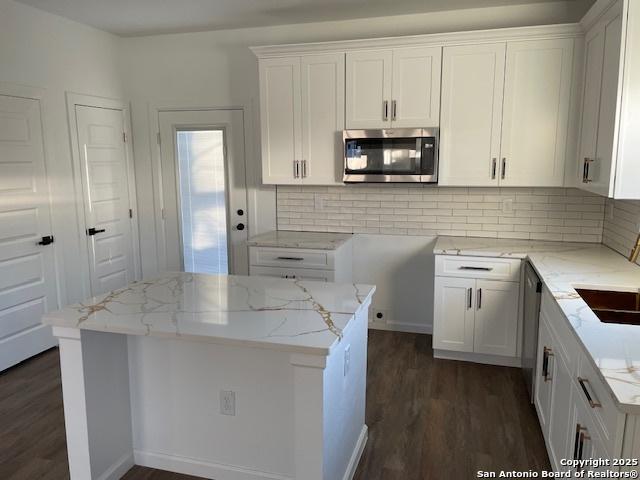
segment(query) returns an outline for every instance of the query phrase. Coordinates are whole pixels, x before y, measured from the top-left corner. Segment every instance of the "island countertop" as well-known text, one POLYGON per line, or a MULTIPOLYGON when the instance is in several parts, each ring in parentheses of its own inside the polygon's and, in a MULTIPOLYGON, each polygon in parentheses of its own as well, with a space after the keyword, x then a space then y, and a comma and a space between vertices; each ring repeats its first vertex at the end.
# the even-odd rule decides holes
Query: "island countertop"
POLYGON ((595 288, 625 291, 640 291, 640 268, 615 251, 601 244, 570 243, 542 241, 449 237, 438 237, 434 250, 434 254, 520 258, 529 260, 563 312, 566 320, 609 389, 612 397, 621 410, 633 414, 640 414, 640 326, 602 323, 577 292, 576 288, 595 288))
POLYGON ((125 334, 187 339, 268 348, 294 352, 328 355, 332 347, 339 342, 351 319, 371 298, 375 290, 374 285, 342 284, 281 279, 277 278, 224 275, 211 275, 171 272, 153 279, 133 283, 129 286, 44 315, 43 323, 53 326, 125 334))

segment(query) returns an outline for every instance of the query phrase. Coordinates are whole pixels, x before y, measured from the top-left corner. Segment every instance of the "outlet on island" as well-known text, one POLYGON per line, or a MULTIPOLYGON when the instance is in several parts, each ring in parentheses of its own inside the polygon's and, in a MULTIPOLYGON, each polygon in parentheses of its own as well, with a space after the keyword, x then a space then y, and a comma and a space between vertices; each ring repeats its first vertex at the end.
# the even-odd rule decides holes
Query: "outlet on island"
POLYGON ((224 391, 224 390, 220 392, 220 413, 224 415, 235 416, 236 412, 235 401, 235 391, 224 391))

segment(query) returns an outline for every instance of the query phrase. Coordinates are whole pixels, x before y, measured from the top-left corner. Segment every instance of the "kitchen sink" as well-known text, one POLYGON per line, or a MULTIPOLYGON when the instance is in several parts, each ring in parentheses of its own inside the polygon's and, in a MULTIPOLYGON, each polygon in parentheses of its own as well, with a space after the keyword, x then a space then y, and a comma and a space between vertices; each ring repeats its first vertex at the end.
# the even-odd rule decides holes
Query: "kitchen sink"
POLYGON ((584 289, 578 288, 576 291, 593 311, 600 320, 605 323, 610 323, 640 325, 640 292, 625 292, 605 290, 600 290, 584 289))

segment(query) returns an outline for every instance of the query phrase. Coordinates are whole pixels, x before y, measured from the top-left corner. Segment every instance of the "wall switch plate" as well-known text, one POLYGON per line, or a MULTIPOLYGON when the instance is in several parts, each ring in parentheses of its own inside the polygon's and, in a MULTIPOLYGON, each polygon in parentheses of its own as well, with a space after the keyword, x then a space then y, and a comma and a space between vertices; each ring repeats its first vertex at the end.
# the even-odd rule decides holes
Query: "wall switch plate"
POLYGON ((224 415, 235 416, 236 412, 235 403, 235 391, 220 391, 220 413, 224 415))
POLYGON ((346 377, 350 369, 350 350, 351 346, 347 345, 345 348, 344 353, 344 371, 343 375, 346 377))
POLYGON ((512 213, 513 211, 513 199, 511 198, 506 198, 508 199, 504 199, 502 203, 502 207, 503 213, 512 213))

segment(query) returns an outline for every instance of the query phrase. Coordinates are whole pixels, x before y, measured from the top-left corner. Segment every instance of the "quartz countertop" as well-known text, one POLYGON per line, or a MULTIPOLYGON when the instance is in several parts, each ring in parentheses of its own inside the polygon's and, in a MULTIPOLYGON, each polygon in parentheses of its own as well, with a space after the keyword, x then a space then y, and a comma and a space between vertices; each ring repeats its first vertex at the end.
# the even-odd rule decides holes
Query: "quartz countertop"
POLYGON ((610 391, 612 398, 622 411, 633 414, 640 414, 640 326, 602 323, 577 293, 575 288, 592 288, 640 292, 640 268, 618 253, 603 245, 556 242, 548 242, 448 237, 438 237, 434 249, 434 254, 522 258, 529 260, 558 304, 569 324, 610 391))
POLYGON ((182 273, 167 273, 155 279, 133 283, 127 287, 44 315, 43 323, 55 326, 125 334, 177 338, 270 348, 294 352, 328 355, 332 347, 339 342, 351 319, 371 298, 375 290, 375 286, 290 280, 276 278, 182 273))
POLYGON ((290 248, 329 250, 336 250, 345 243, 353 238, 352 234, 316 232, 280 231, 272 231, 252 237, 247 242, 248 246, 290 248))

